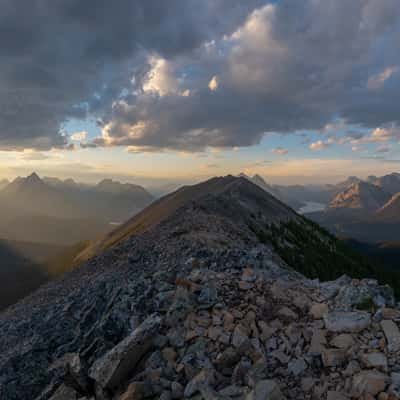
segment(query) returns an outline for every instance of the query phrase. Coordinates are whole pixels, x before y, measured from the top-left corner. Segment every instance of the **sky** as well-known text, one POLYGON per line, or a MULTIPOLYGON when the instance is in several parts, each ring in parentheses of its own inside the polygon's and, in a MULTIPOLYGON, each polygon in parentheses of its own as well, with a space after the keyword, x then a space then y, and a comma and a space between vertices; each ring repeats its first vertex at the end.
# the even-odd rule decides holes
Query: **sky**
POLYGON ((152 186, 168 182, 188 183, 217 175, 245 173, 262 175, 270 182, 287 184, 337 182, 350 175, 379 175, 400 170, 400 8, 397 0, 279 0, 275 1, 257 0, 119 0, 115 2, 104 0, 0 0, 0 177, 10 178, 36 171, 42 175, 92 182, 108 177, 152 186))

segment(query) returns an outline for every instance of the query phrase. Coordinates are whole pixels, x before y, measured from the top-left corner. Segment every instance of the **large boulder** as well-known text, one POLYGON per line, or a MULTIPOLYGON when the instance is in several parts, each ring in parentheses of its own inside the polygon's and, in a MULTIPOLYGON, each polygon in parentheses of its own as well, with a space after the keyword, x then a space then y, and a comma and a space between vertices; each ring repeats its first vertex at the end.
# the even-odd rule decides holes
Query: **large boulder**
POLYGON ((151 347, 155 336, 161 324, 162 320, 158 315, 154 314, 146 319, 143 323, 121 342, 93 364, 89 371, 89 376, 95 381, 97 386, 103 389, 106 388, 111 389, 116 387, 127 379, 136 366, 138 362, 142 357, 151 347))
POLYGON ((282 393, 280 389, 278 384, 273 380, 260 380, 256 385, 253 391, 252 391, 247 395, 246 400, 285 400, 286 398, 282 393))
POLYGON ((381 369, 385 371, 387 368, 388 364, 387 359, 384 353, 373 351, 375 352, 365 353, 361 355, 361 360, 363 364, 366 368, 372 368, 381 369))
POLYGON ((54 394, 53 394, 49 400, 77 400, 81 398, 81 396, 74 389, 63 384, 58 387, 58 388, 54 394))
POLYGON ((350 310, 354 307, 364 304, 373 304, 378 307, 384 305, 394 305, 395 303, 393 290, 387 285, 379 285, 377 281, 372 279, 364 279, 360 281, 355 280, 355 281, 348 285, 343 285, 340 289, 338 294, 335 299, 336 307, 342 310, 350 310))
POLYGON ((378 393, 383 392, 389 380, 388 376, 380 372, 372 370, 370 371, 364 371, 366 370, 360 372, 353 377, 352 392, 352 396, 355 397, 365 395, 369 395, 376 396, 378 393))
POLYGON ((345 312, 337 311, 325 314, 323 318, 324 318, 325 326, 328 331, 335 332, 359 332, 365 329, 370 325, 371 321, 370 314, 366 312, 357 311, 349 312, 345 312))
POLYGON ((385 320, 381 321, 381 326, 387 340, 388 346, 388 351, 391 352, 396 352, 400 350, 400 332, 398 326, 391 320, 385 320))

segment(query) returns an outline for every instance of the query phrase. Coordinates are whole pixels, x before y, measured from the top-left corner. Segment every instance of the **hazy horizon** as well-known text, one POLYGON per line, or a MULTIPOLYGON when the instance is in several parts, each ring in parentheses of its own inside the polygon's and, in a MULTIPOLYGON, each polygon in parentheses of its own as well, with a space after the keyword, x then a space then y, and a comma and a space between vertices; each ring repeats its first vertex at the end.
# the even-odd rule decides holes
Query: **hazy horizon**
MULTIPOLYGON (((230 175, 237 176, 242 173, 246 173, 247 176, 259 175, 269 184, 288 186, 293 185, 303 185, 336 184, 344 181, 350 177, 355 176, 365 181, 370 175, 382 176, 373 172, 363 175, 350 173, 350 174, 328 179, 324 176, 311 176, 307 177, 303 176, 271 176, 260 174, 256 172, 252 173, 245 172, 245 170, 211 175, 201 175, 184 178, 169 178, 155 177, 151 178, 142 176, 129 175, 101 174, 95 174, 86 177, 80 174, 60 174, 55 171, 47 170, 43 172, 39 169, 34 170, 27 170, 17 175, 0 176, 0 179, 5 179, 10 182, 19 177, 23 178, 35 173, 41 178, 56 178, 62 180, 71 179, 78 183, 94 185, 105 179, 109 179, 123 183, 137 184, 149 189, 154 188, 158 190, 163 187, 175 186, 198 183, 216 176, 223 176, 230 175)), ((381 175, 385 175, 398 172, 392 169, 381 175)))

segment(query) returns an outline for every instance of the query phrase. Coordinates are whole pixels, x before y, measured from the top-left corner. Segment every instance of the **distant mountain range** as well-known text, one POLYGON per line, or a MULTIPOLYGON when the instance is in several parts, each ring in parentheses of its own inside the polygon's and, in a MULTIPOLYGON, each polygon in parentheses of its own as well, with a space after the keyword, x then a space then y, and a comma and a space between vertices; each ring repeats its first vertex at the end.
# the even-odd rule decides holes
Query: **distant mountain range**
POLYGON ((249 176, 243 173, 239 174, 239 176, 243 177, 260 187, 280 200, 293 208, 293 209, 298 210, 305 206, 308 202, 327 203, 339 189, 331 185, 289 185, 287 186, 275 184, 268 184, 265 179, 258 175, 249 176))
POLYGON ((329 204, 329 209, 344 209, 365 212, 374 212, 384 205, 389 199, 391 197, 389 193, 382 189, 380 186, 362 181, 356 182, 336 195, 329 204))
POLYGON ((123 183, 106 179, 93 186, 77 183, 71 179, 62 181, 56 178, 40 178, 35 172, 27 177, 19 177, 11 182, 5 181, 0 182, 0 279, 1 283, 0 294, 0 309, 25 296, 42 284, 68 270, 72 264, 73 257, 86 246, 86 241, 103 235, 115 227, 115 223, 123 222, 153 201, 153 197, 141 186, 123 183))
POLYGON ((308 216, 327 228, 337 235, 362 241, 375 243, 387 241, 399 240, 400 236, 400 174, 396 173, 392 173, 381 177, 371 176, 364 181, 356 177, 351 177, 347 182, 350 186, 342 185, 337 185, 344 187, 332 199, 325 210, 308 214, 308 216))
POLYGON ((93 186, 86 185, 77 183, 71 179, 63 181, 56 178, 48 178, 41 179, 35 172, 24 178, 19 177, 4 186, 0 191, 0 237, 16 240, 63 244, 72 244, 78 241, 91 238, 102 233, 111 228, 110 223, 120 223, 136 213, 153 201, 153 196, 141 186, 130 184, 123 184, 119 182, 106 179, 93 186))
MULTIPOLYGON (((197 185, 185 186, 154 202, 152 195, 141 186, 105 179, 95 185, 82 184, 71 179, 62 180, 50 177, 41 178, 34 173, 24 178, 17 178, 11 182, 6 181, 0 182, 0 237, 9 241, 3 241, 3 250, 1 277, 4 282, 12 282, 16 271, 24 271, 15 292, 19 298, 49 279, 116 245, 128 237, 145 232, 170 216, 178 209, 203 196, 216 194, 226 190, 231 182, 238 182, 235 177, 215 178, 197 185), (35 251, 41 254, 41 260, 32 256, 35 251), (29 278, 29 272, 34 273, 34 279, 29 278), (153 202, 146 210, 140 211, 153 202)), ((299 210, 310 201, 327 205, 326 211, 310 213, 306 215, 338 236, 373 243, 400 240, 400 192, 396 192, 400 185, 400 174, 394 173, 383 177, 370 176, 365 181, 353 176, 335 185, 296 185, 286 186, 267 183, 260 175, 248 176, 240 173, 240 177, 271 195, 277 210, 288 205, 294 210, 299 210)), ((372 252, 371 245, 356 244, 358 248, 372 252)), ((380 256, 385 250, 385 245, 380 244, 376 251, 380 256)), ((0 308, 9 302, 0 300, 0 308)), ((13 291, 13 285, 8 283, 8 288, 13 291)), ((391 261, 395 252, 391 249, 391 261)))

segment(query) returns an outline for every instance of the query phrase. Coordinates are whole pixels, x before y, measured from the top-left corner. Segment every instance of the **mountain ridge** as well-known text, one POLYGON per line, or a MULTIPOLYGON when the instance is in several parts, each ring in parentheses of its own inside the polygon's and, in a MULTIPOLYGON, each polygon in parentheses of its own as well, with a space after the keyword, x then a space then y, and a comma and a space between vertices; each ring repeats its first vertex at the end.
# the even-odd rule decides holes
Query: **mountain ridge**
POLYGON ((383 206, 377 210, 375 214, 377 219, 382 220, 386 220, 392 222, 399 222, 400 220, 400 192, 394 194, 383 206))
POLYGON ((350 209, 368 212, 375 211, 381 207, 391 196, 378 186, 362 181, 355 183, 343 191, 337 194, 329 204, 329 209, 350 209))
MULTIPOLYGON (((288 363, 292 356, 265 358, 269 339, 277 340, 288 332, 290 321, 305 324, 305 329, 312 329, 313 319, 309 320, 309 308, 323 303, 334 319, 336 309, 343 306, 349 312, 368 297, 382 299, 381 304, 393 306, 391 290, 368 279, 358 283, 348 278, 326 283, 307 279, 283 260, 310 261, 308 273, 312 275, 321 267, 337 278, 343 271, 330 268, 328 255, 339 257, 337 265, 358 275, 368 273, 357 260, 342 252, 334 238, 255 185, 242 178, 226 177, 207 182, 209 193, 196 198, 198 187, 193 189, 183 203, 155 224, 136 235, 132 235, 56 281, 49 283, 30 296, 0 314, 0 328, 3 334, 0 340, 0 397, 12 400, 51 399, 68 398, 125 399, 129 390, 141 390, 142 395, 158 397, 165 391, 178 390, 178 398, 190 397, 196 393, 218 393, 233 383, 244 397, 254 394, 258 385, 270 378, 287 399, 303 398, 308 389, 303 389, 300 382, 305 373, 318 374, 320 366, 309 361, 288 363), (300 372, 287 376, 282 374, 282 364, 291 372, 301 362, 300 372), (263 368, 256 377, 251 373, 257 365, 263 368), (275 327, 266 338, 253 332, 265 332, 275 327), (159 386, 160 377, 168 383, 167 388, 159 386), (237 371, 246 365, 241 379, 237 371), (133 354, 140 354, 140 360, 130 358, 133 354), (223 361, 231 353, 231 361, 223 361), (306 254, 314 247, 315 254, 306 254), (197 386, 198 381, 206 386, 197 386)), ((305 356, 310 346, 311 334, 302 342, 301 353, 305 356)), ((370 313, 362 312, 363 329, 369 326, 370 313)), ((347 314, 333 325, 347 323, 347 314)), ((324 361, 325 368, 331 368, 329 361, 324 361)), ((320 350, 329 355, 330 348, 320 350)), ((319 325, 322 317, 315 314, 319 325)), ((294 354, 291 344, 287 351, 294 354)), ((329 384, 333 385, 336 379, 332 377, 329 384)))
MULTIPOLYGON (((227 191, 234 189, 237 185, 247 186, 249 180, 243 177, 236 178, 230 175, 229 176, 213 178, 199 184, 188 186, 184 186, 172 193, 167 195, 156 201, 147 208, 133 217, 122 225, 111 232, 101 239, 94 243, 77 256, 76 262, 85 261, 97 253, 106 249, 124 239, 132 235, 140 233, 154 226, 183 206, 189 202, 195 201, 205 197, 211 194, 220 195, 227 191)), ((260 193, 270 196, 273 200, 277 210, 281 210, 285 209, 291 215, 295 215, 292 210, 263 190, 258 188, 254 183, 251 187, 260 195, 260 193)))
MULTIPOLYGON (((64 219, 65 226, 79 226, 79 220, 88 221, 82 228, 82 232, 88 232, 90 236, 82 237, 77 230, 75 241, 91 239, 107 230, 112 228, 108 226, 111 222, 119 223, 142 209, 153 201, 153 196, 140 186, 131 184, 122 184, 117 181, 105 180, 94 186, 83 185, 69 179, 63 181, 57 178, 40 178, 35 172, 25 178, 19 177, 0 190, 0 205, 4 211, 0 216, 0 225, 4 235, 11 231, 9 239, 18 239, 11 232, 23 232, 24 228, 21 223, 25 217, 28 220, 38 220, 43 219, 42 228, 45 243, 53 234, 52 226, 61 224, 64 219)), ((24 234, 23 239, 29 241, 37 241, 40 237, 40 231, 28 237, 24 234)), ((70 244, 73 234, 68 236, 66 244, 70 244)))

